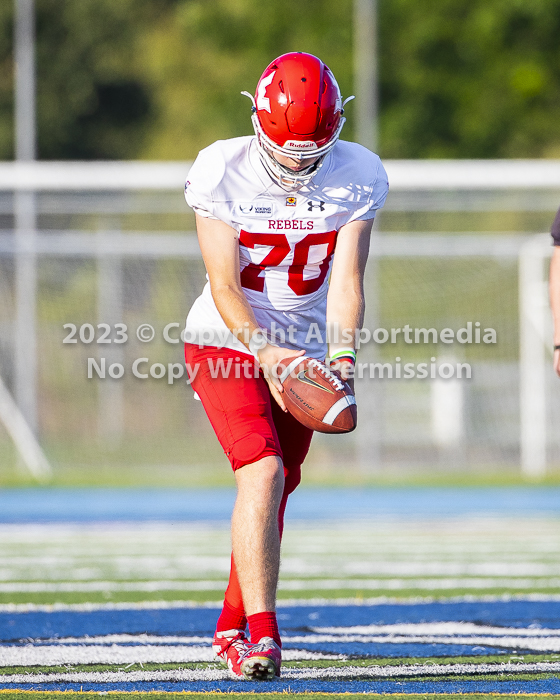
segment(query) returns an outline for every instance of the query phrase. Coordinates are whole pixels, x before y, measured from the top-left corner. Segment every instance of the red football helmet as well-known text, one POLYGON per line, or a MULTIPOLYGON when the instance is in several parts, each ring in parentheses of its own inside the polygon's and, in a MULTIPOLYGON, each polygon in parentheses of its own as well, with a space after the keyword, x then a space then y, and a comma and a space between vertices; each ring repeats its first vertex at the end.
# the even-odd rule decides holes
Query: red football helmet
POLYGON ((273 179, 285 189, 294 190, 309 182, 321 165, 325 156, 335 145, 344 123, 342 98, 335 77, 327 66, 318 58, 310 54, 298 52, 285 54, 276 59, 266 68, 257 85, 255 99, 247 92, 242 92, 253 100, 252 121, 258 141, 258 147, 264 165, 273 179), (274 153, 299 160, 315 158, 314 162, 303 170, 295 171, 279 163, 274 157, 274 153))

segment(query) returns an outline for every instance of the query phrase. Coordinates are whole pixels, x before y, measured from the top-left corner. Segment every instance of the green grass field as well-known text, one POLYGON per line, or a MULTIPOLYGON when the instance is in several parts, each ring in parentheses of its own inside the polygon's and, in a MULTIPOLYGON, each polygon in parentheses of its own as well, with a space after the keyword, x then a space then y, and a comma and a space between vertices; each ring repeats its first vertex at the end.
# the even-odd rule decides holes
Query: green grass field
MULTIPOLYGON (((453 518, 416 521, 377 519, 355 523, 288 525, 284 537, 279 599, 345 598, 349 599, 430 597, 447 598, 463 595, 492 595, 557 594, 560 590, 560 533, 558 520, 550 517, 498 518, 478 516, 458 516, 453 518)), ((230 540, 228 523, 206 524, 172 523, 98 524, 70 524, 0 525, 0 556, 5 563, 0 589, 0 603, 25 604, 90 603, 153 601, 220 601, 228 579, 230 540)))

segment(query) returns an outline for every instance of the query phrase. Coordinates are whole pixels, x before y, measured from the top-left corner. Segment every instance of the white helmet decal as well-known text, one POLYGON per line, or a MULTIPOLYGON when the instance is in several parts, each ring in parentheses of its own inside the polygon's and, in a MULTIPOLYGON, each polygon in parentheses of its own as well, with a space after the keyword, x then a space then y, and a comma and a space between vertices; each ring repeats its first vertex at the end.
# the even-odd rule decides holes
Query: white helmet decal
POLYGON ((331 79, 333 83, 336 87, 337 89, 337 96, 336 100, 335 109, 337 111, 341 111, 342 114, 342 109, 343 107, 341 94, 340 89, 334 75, 331 74, 331 79))
POLYGON ((270 99, 265 96, 266 89, 272 82, 274 78, 275 71, 266 77, 261 80, 257 87, 256 96, 256 103, 257 109, 264 110, 271 114, 270 99))
MULTIPOLYGON (((293 149, 298 150, 305 149, 307 152, 311 149, 318 149, 317 144, 313 141, 299 141, 289 140, 284 143, 283 148, 286 149, 293 149)), ((313 154, 307 153, 307 157, 308 156, 313 154)))

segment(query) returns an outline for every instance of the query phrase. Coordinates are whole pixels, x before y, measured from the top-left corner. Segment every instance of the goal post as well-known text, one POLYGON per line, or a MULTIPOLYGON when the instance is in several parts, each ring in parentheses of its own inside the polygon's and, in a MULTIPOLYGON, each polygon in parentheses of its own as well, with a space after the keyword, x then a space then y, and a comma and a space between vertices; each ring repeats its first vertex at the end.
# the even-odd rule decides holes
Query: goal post
MULTIPOLYGON (((449 461, 467 445, 471 456, 455 459, 458 468, 468 464, 508 464, 528 478, 541 479, 560 454, 560 441, 546 425, 560 408, 560 385, 550 388, 551 363, 545 351, 550 342, 550 319, 546 296, 546 261, 552 247, 546 230, 549 213, 560 204, 560 160, 432 161, 386 160, 391 193, 376 225, 367 280, 369 327, 392 322, 409 295, 431 301, 408 305, 421 326, 459 324, 466 315, 463 287, 478 283, 493 291, 469 296, 469 314, 480 309, 506 311, 509 347, 491 368, 478 353, 480 382, 453 387, 438 383, 430 394, 426 383, 415 394, 400 384, 384 391, 382 383, 370 384, 361 404, 362 427, 348 442, 355 459, 363 463, 363 472, 375 472, 382 463, 429 465, 439 454, 449 461), (518 220, 503 213, 547 212, 535 226, 515 229, 518 220), (494 212, 490 228, 469 228, 471 213, 494 212), (499 267, 507 268, 506 286, 498 286, 499 267), (453 223, 432 226, 434 212, 453 223), (517 280, 519 313, 516 307, 517 280)), ((168 312, 172 321, 183 321, 176 308, 186 311, 202 284, 200 253, 181 193, 191 162, 50 162, 22 161, 0 162, 0 210, 9 224, 0 233, 0 307, 0 347, 11 355, 0 388, 0 417, 26 466, 37 479, 47 479, 53 471, 40 447, 32 416, 45 415, 37 405, 53 396, 37 390, 45 360, 33 342, 32 332, 52 332, 39 306, 46 279, 63 294, 71 293, 58 280, 74 280, 80 265, 90 265, 80 284, 90 289, 90 298, 81 297, 84 319, 115 323, 123 316, 132 324, 146 320, 138 314, 168 312), (164 265, 178 290, 185 270, 193 277, 184 287, 181 305, 173 301, 162 285, 164 265), (19 203, 30 195, 37 206, 36 222, 16 215, 19 203), (137 285, 143 270, 154 278, 154 285, 137 285), (25 346, 32 358, 19 351, 25 346)), ((89 426, 97 424, 101 444, 129 446, 135 396, 156 396, 156 387, 137 383, 135 395, 130 385, 93 384, 91 404, 87 404, 89 426)), ((58 401, 43 428, 45 438, 82 440, 78 427, 68 402, 58 401)), ((125 347, 106 349, 111 362, 125 364, 125 347)), ((46 344, 54 367, 61 365, 62 350, 46 344)), ((77 321, 81 319, 82 308, 70 307, 77 321)), ((401 318, 402 325, 416 319, 401 318)))
POLYGON ((34 478, 41 482, 47 482, 52 478, 53 474, 52 468, 33 432, 0 376, 0 419, 13 441, 22 460, 34 478))
POLYGON ((551 252, 551 241, 548 235, 531 237, 519 250, 519 315, 520 349, 519 363, 520 377, 520 438, 521 468, 524 475, 531 479, 541 479, 545 476, 547 468, 547 457, 546 453, 547 437, 546 364, 548 360, 546 348, 552 346, 552 334, 550 326, 550 313, 548 307, 545 261, 549 259, 551 252))

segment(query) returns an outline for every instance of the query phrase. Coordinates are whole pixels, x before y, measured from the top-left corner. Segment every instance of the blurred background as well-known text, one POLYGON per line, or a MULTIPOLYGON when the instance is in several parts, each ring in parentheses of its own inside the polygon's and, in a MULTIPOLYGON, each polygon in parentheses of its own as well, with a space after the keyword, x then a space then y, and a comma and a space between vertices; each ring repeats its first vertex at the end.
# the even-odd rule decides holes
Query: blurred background
POLYGON ((182 363, 182 345, 164 341, 163 330, 171 322, 173 339, 204 283, 204 268, 196 245, 193 215, 183 201, 182 184, 198 151, 213 141, 251 133, 249 101, 239 91, 253 90, 264 67, 279 54, 298 49, 319 55, 335 73, 343 94, 359 97, 347 107, 343 137, 373 147, 385 161, 393 189, 377 222, 367 280, 368 328, 464 328, 468 322, 496 330, 496 344, 367 344, 359 359, 380 362, 468 362, 473 367, 470 381, 366 380, 358 383, 360 429, 345 438, 317 435, 306 467, 307 483, 327 484, 557 481, 560 473, 560 393, 551 366, 551 334, 546 292, 550 224, 560 203, 560 0, 430 0, 352 0, 264 3, 253 0, 119 0, 17 0, 0 6, 0 485, 28 484, 42 479, 63 485, 214 485, 231 483, 229 468, 202 410, 182 376, 169 385, 168 366, 182 363), (122 378, 88 378, 88 358, 125 367, 122 378), (166 374, 139 379, 131 374, 132 362, 147 357, 142 372, 159 362, 166 374), (156 329, 154 341, 139 342, 135 330, 145 322, 156 329), (127 324, 128 341, 118 341, 117 323, 127 324))

